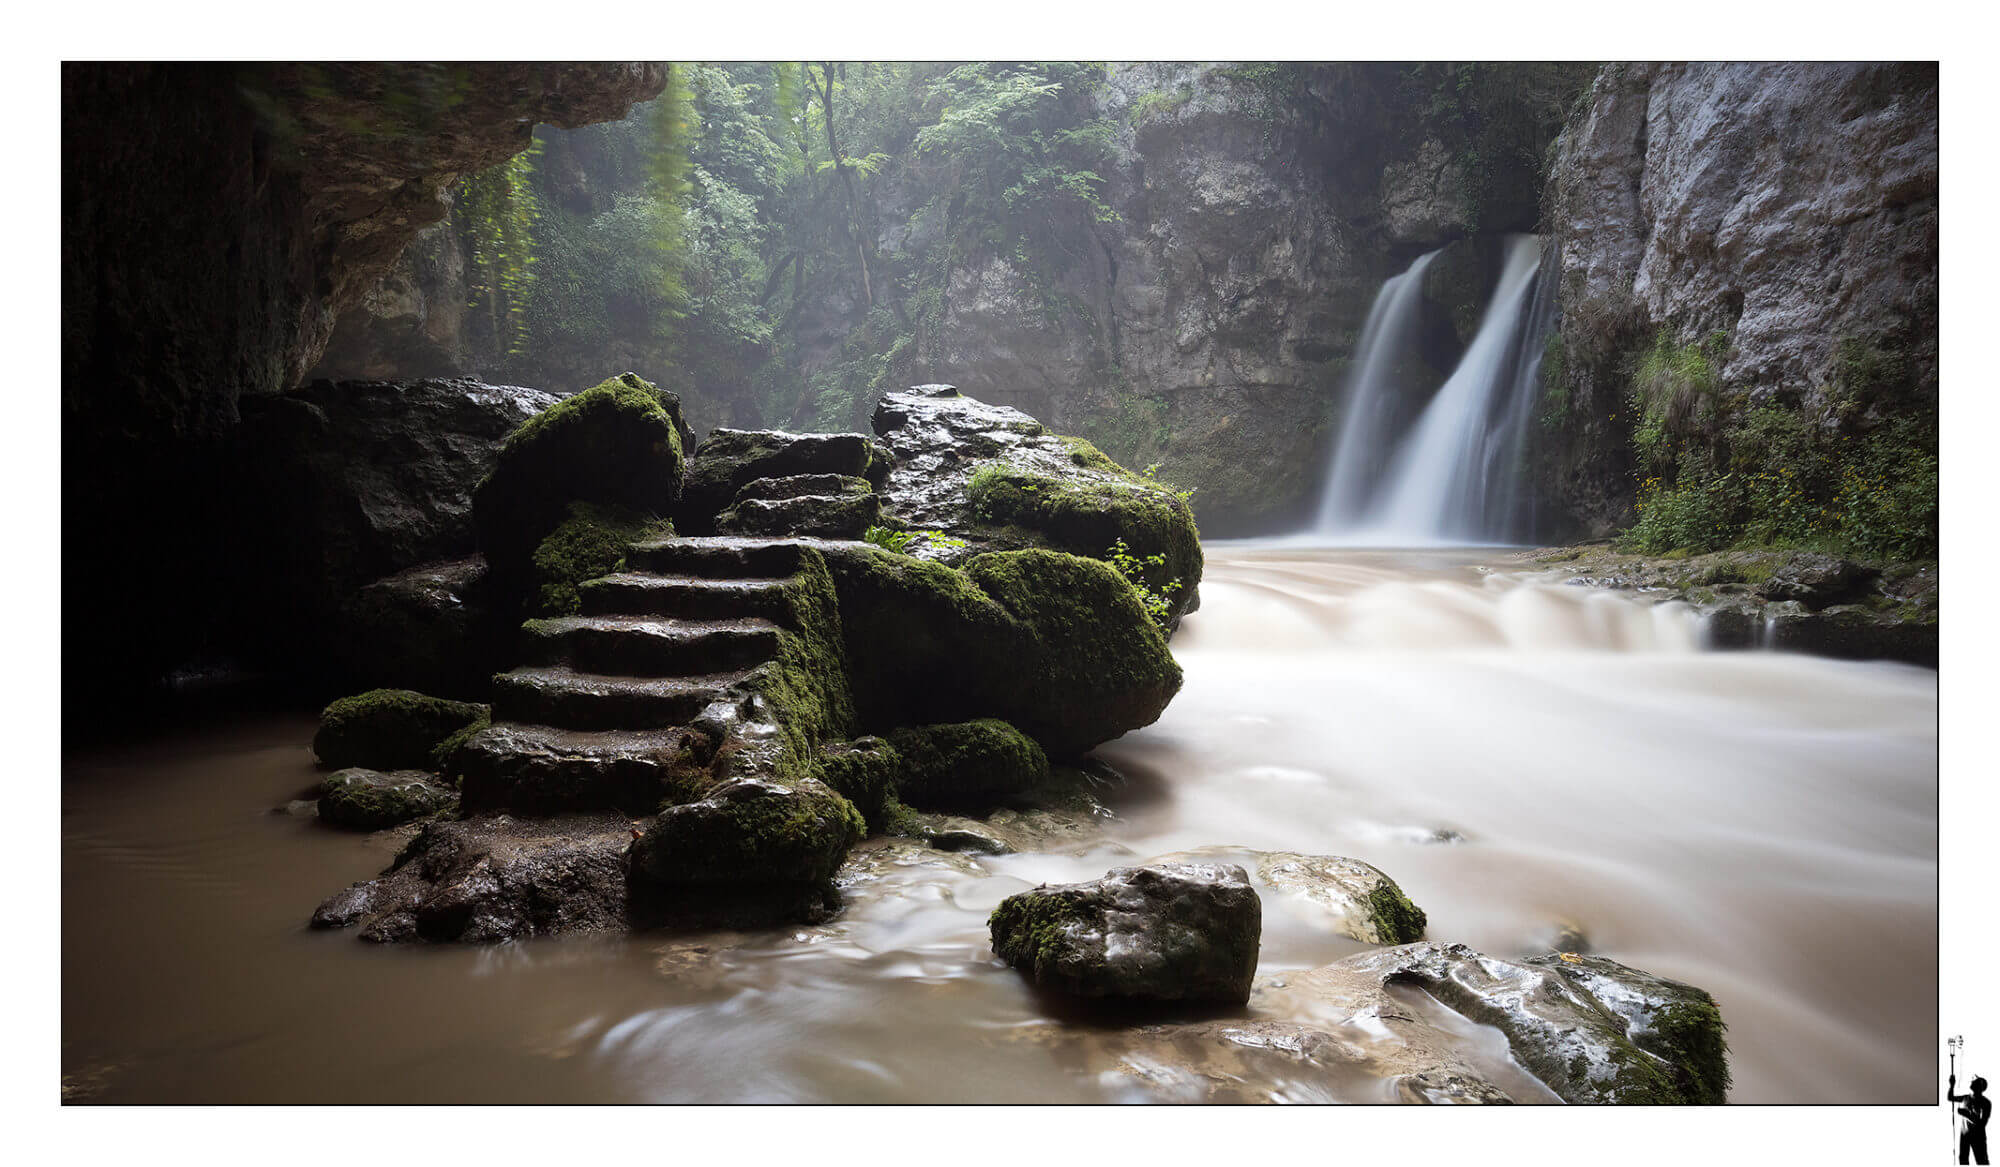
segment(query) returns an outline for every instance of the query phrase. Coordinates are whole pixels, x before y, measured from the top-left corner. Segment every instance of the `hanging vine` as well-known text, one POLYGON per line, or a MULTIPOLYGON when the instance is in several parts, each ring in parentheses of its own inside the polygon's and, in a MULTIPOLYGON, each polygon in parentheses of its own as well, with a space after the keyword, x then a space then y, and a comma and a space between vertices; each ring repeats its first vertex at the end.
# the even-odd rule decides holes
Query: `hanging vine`
POLYGON ((470 243, 472 308, 485 307, 494 333, 510 356, 526 352, 529 294, 535 280, 535 235, 541 209, 530 182, 542 144, 536 138, 526 150, 498 166, 469 176, 460 185, 456 203, 460 227, 470 243))

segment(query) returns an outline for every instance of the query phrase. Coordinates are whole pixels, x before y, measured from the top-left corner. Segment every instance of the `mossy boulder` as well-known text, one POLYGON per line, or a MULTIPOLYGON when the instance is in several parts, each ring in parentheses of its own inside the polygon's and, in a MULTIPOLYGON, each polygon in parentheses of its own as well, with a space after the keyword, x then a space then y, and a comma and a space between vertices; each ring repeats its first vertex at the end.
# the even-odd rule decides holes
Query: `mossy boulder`
POLYGON ((1049 550, 990 553, 971 560, 962 571, 869 546, 830 551, 825 559, 834 576, 857 715, 867 725, 919 725, 998 717, 1034 739, 1050 758, 1065 759, 1158 718, 1181 684, 1181 674, 1161 632, 1123 577, 1101 561, 1049 550))
POLYGON ((889 742, 879 737, 871 736, 825 746, 820 751, 821 778, 829 787, 849 800, 862 815, 871 833, 882 833, 904 766, 901 755, 889 742))
POLYGON ((740 490, 758 479, 831 474, 879 483, 888 470, 889 455, 866 434, 796 434, 779 431, 751 431, 720 428, 713 431, 692 454, 676 520, 687 534, 712 534, 717 515, 735 500, 740 490))
POLYGON ((852 804, 824 784, 810 778, 790 786, 760 779, 741 779, 721 784, 700 801, 670 807, 631 845, 633 867, 655 883, 682 888, 724 885, 737 889, 771 885, 822 884, 830 880, 849 850, 864 834, 865 822, 852 804))
POLYGON ((990 718, 961 723, 906 727, 893 731, 888 738, 903 762, 896 789, 901 802, 922 809, 985 809, 1047 782, 1051 770, 1045 753, 1036 742, 1004 721, 990 718))
POLYGON ((1117 547, 1134 564, 1144 587, 1164 599, 1170 620, 1186 612, 1203 566, 1198 532, 1188 502, 1170 491, 1125 472, 1084 442, 1076 445, 1089 451, 1081 465, 1094 465, 1097 459, 1116 472, 1083 477, 1056 476, 997 462, 981 469, 970 478, 967 490, 976 518, 1001 530, 990 534, 997 544, 1028 543, 1106 560, 1117 547))
POLYGON ((1114 870, 1098 881, 1044 887, 1007 897, 990 916, 989 927, 994 952, 1044 988, 1080 996, 1149 1001, 1247 1002, 1255 975, 1262 924, 1261 905, 1242 868, 1228 865, 1165 864, 1114 870))
POLYGON ((1108 560, 1120 544, 1145 588, 1164 599, 1163 622, 1171 627, 1196 605, 1203 560, 1190 500, 1166 485, 1122 467, 1087 440, 1050 433, 1040 422, 1016 409, 978 401, 947 385, 929 385, 883 396, 874 413, 873 426, 896 456, 882 489, 886 511, 910 530, 936 529, 968 545, 939 557, 955 564, 982 552, 1042 548, 1108 560))
POLYGON ((491 712, 487 705, 441 699, 410 690, 378 689, 338 700, 325 707, 311 747, 322 766, 329 768, 363 767, 379 770, 421 769, 434 765, 436 748, 459 732, 485 720, 491 712))
POLYGON ((1414 904, 1391 877, 1369 864, 1344 857, 1266 851, 1256 855, 1258 878, 1273 887, 1300 894, 1333 912, 1339 932, 1364 942, 1379 945, 1400 945, 1421 939, 1427 924, 1427 914, 1414 904))
POLYGON ((401 770, 387 773, 353 766, 329 776, 322 784, 317 806, 320 819, 338 826, 364 830, 383 829, 453 808, 458 798, 453 791, 437 782, 430 773, 418 770, 401 770))
POLYGON ((532 555, 535 616, 575 615, 581 611, 579 587, 583 582, 616 572, 624 566, 627 551, 634 542, 670 537, 674 532, 671 523, 621 506, 574 502, 568 507, 568 517, 543 539, 532 555))
POLYGON ((569 505, 578 501, 618 507, 643 515, 669 515, 679 497, 686 465, 678 397, 628 372, 564 400, 523 423, 500 447, 493 470, 473 493, 474 523, 480 546, 496 574, 512 580, 526 574, 537 546, 570 516, 569 505))

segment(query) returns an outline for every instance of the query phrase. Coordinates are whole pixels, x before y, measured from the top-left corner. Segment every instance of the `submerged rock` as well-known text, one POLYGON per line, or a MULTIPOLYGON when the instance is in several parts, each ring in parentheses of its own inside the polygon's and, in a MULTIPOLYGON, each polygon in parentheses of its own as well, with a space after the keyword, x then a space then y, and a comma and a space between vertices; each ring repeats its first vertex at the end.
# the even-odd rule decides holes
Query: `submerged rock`
POLYGON ((317 805, 319 818, 336 825, 366 830, 378 830, 454 807, 458 795, 422 770, 401 770, 387 773, 354 766, 337 772, 325 780, 317 805))
POLYGON ((1411 902, 1392 878, 1371 865, 1353 859, 1282 852, 1271 852, 1258 855, 1258 876, 1274 887, 1299 893, 1335 912, 1340 932, 1365 943, 1395 946, 1422 938, 1427 921, 1426 913, 1411 902))
POLYGON ((995 953, 1045 988, 1081 996, 1157 1001, 1213 1001, 1241 1003, 1248 999, 1256 968, 1262 919, 1261 906, 1241 867, 1183 864, 1114 869, 1099 881, 1043 887, 1007 897, 991 915, 989 926, 995 953))
POLYGON ((365 767, 380 770, 420 769, 435 765, 437 748, 458 733, 483 721, 490 713, 488 706, 431 697, 411 690, 379 689, 334 701, 322 710, 320 726, 311 746, 323 768, 365 767))

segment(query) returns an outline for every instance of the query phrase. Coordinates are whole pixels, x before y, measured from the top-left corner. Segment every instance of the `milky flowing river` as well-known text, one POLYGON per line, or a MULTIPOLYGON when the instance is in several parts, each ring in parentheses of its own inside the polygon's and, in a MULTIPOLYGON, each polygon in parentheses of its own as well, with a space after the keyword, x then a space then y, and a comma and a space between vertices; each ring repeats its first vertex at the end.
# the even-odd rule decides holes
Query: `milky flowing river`
MULTIPOLYGON (((1035 995, 987 950, 985 916, 1008 893, 1198 846, 1351 855, 1385 869, 1429 915, 1429 936, 1509 957, 1545 946, 1558 920, 1581 927, 1598 953, 1712 991, 1729 1026, 1736 1101, 1931 1103, 1936 1006, 1936 673, 1769 653, 1703 653, 1690 612, 1624 595, 1536 582, 1508 551, 1366 552, 1277 543, 1210 543, 1201 607, 1173 642, 1187 683, 1159 723, 1099 750, 1134 787, 1100 840, 1053 853, 925 858, 921 848, 867 846, 844 876, 850 906, 830 924, 764 933, 539 941, 495 947, 377 947, 303 927, 319 898, 386 865, 400 839, 343 834, 283 808, 312 784, 309 717, 266 717, 65 759, 63 1073, 77 1097, 102 1102, 1101 1101, 1181 1098, 1171 1073, 1155 1073, 1122 1046, 1116 1021, 1073 1014, 1035 995)), ((1260 972, 1313 967, 1364 949, 1327 929, 1308 903, 1268 900, 1260 972)), ((1391 1097, 1379 1080, 1315 1078, 1287 1058, 1243 1059, 1244 1097, 1373 1101, 1391 1097)), ((1513 1066, 1495 1031, 1461 1023, 1466 1049, 1517 1100, 1549 1098, 1513 1066)), ((1265 994, 1235 1016, 1279 1016, 1265 994)))

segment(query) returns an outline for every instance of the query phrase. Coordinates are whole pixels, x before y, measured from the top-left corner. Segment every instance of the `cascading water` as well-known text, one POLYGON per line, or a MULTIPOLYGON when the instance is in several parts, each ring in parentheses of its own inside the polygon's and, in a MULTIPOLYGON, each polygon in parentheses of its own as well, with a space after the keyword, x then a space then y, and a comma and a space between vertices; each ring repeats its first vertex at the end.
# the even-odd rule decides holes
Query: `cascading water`
POLYGON ((1316 524, 1320 530, 1336 530, 1353 525, 1360 518, 1370 487, 1379 476, 1393 433, 1396 394, 1392 376, 1398 357, 1410 347, 1418 318, 1424 272, 1439 252, 1433 251, 1418 258, 1405 272, 1386 281, 1370 309, 1360 340, 1355 371, 1349 382, 1347 418, 1339 437, 1316 524))
POLYGON ((1453 372, 1401 440, 1388 431, 1396 394, 1387 374, 1419 322, 1422 276, 1434 252, 1386 284, 1371 312, 1358 353, 1347 419, 1337 442, 1317 529, 1347 542, 1384 545, 1495 542, 1514 534, 1518 508, 1520 451, 1538 387, 1541 351, 1535 342, 1550 320, 1554 301, 1540 278, 1541 240, 1533 235, 1508 239, 1501 276, 1476 332, 1453 372))

